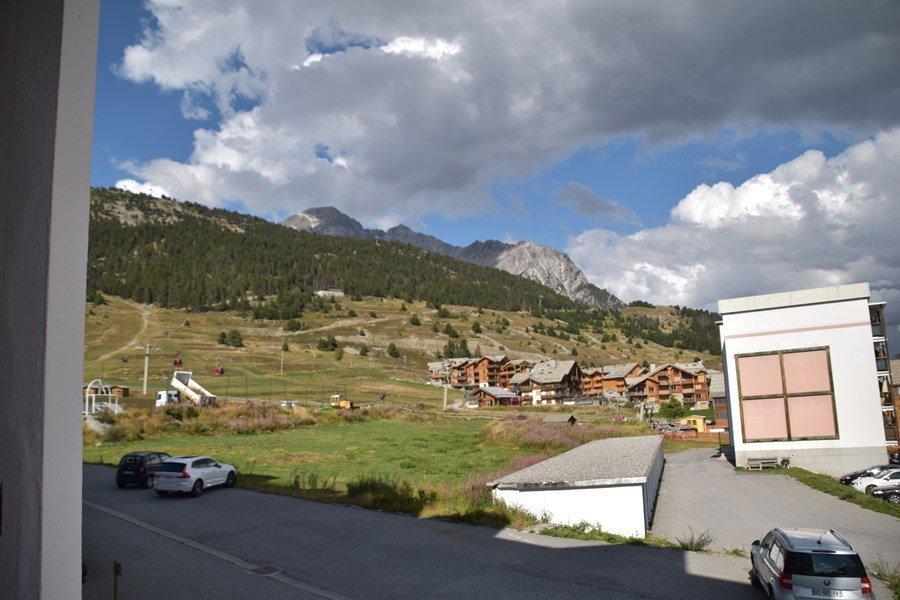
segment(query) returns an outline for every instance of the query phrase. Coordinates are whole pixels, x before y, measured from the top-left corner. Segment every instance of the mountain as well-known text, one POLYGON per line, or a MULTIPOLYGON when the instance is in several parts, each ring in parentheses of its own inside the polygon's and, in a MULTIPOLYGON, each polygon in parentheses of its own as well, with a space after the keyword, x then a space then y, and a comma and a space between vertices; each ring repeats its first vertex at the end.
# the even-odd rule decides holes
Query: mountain
POLYGON ((604 309, 620 307, 624 304, 607 291, 592 284, 583 273, 567 255, 551 247, 528 241, 511 244, 495 240, 477 241, 465 247, 449 244, 435 237, 415 231, 404 225, 395 226, 386 231, 365 228, 357 221, 333 207, 320 207, 306 210, 290 217, 281 223, 286 226, 316 234, 365 239, 379 239, 412 245, 427 251, 452 257, 483 266, 496 268, 540 283, 560 294, 590 307, 604 309))
POLYGON ((106 188, 92 189, 87 288, 164 307, 183 307, 197 310, 232 309, 251 311, 257 318, 280 319, 294 318, 308 306, 316 304, 315 290, 340 287, 348 296, 389 297, 500 310, 531 310, 542 304, 545 310, 580 310, 579 304, 532 280, 383 238, 386 232, 368 232, 357 222, 333 209, 319 210, 292 220, 297 227, 331 231, 333 235, 318 235, 236 212, 106 188))

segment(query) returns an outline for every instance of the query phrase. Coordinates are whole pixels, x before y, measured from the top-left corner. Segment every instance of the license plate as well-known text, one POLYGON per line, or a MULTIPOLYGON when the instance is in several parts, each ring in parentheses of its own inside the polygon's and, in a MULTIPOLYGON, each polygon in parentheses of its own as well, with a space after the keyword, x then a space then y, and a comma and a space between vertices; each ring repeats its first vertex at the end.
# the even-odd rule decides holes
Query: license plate
POLYGON ((843 597, 843 592, 839 590, 821 589, 812 589, 811 591, 813 597, 834 598, 839 598, 843 597))

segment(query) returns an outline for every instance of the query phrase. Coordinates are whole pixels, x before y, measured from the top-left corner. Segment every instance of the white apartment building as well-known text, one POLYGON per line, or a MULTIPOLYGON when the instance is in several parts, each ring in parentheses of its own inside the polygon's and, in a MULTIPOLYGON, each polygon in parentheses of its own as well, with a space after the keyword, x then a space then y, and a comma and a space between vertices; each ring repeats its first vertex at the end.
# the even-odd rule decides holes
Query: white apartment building
POLYGON ((868 283, 855 284, 722 300, 717 303, 722 319, 720 329, 732 443, 737 466, 746 466, 748 458, 759 457, 789 458, 792 465, 834 475, 886 462, 886 430, 877 368, 872 313, 868 283))

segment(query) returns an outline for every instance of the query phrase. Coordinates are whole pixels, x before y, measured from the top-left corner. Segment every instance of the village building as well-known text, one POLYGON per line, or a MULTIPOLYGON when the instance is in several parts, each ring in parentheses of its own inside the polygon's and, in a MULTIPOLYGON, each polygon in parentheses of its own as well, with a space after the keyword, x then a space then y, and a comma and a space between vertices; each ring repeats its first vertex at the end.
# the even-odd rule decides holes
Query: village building
POLYGON ((728 409, 725 385, 725 374, 720 371, 710 371, 709 376, 710 380, 709 385, 709 395, 713 405, 715 425, 716 428, 728 428, 728 409))
POLYGON ((881 390, 885 365, 878 364, 879 342, 884 341, 883 303, 871 303, 868 283, 860 283, 718 301, 718 311, 722 316, 720 331, 726 377, 731 442, 736 466, 746 466, 750 458, 788 458, 793 465, 828 474, 837 475, 884 462, 887 439, 897 434, 895 426, 888 431, 886 415, 894 416, 894 405, 886 406, 881 390))
POLYGON ((629 378, 636 378, 647 372, 648 369, 636 362, 607 365, 602 367, 603 373, 601 393, 605 395, 613 394, 619 396, 625 396, 627 392, 627 384, 626 380, 629 378))
POLYGON ((471 393, 470 397, 476 400, 479 406, 484 406, 507 405, 512 404, 518 396, 514 393, 501 387, 493 386, 476 387, 471 393))
POLYGON ((678 420, 678 424, 696 429, 698 433, 706 433, 708 430, 705 417, 698 415, 691 415, 678 420))
POLYGON ((577 362, 573 360, 548 360, 538 362, 527 375, 522 378, 523 383, 518 384, 522 390, 526 390, 530 394, 533 404, 555 404, 564 400, 579 397, 581 393, 581 370, 577 362))
POLYGON ((586 397, 599 396, 603 394, 603 382, 604 376, 602 367, 589 367, 587 368, 582 368, 582 395, 586 397))
POLYGON ((626 382, 628 397, 634 401, 640 401, 652 404, 662 404, 674 399, 687 405, 693 406, 699 401, 708 405, 709 394, 706 368, 700 363, 668 363, 657 367, 652 367, 649 372, 635 378, 626 378, 626 382))
POLYGON ((585 523, 617 535, 643 538, 652 523, 664 462, 661 436, 638 436, 596 440, 488 483, 494 498, 535 515, 545 515, 552 524, 573 525, 585 523))

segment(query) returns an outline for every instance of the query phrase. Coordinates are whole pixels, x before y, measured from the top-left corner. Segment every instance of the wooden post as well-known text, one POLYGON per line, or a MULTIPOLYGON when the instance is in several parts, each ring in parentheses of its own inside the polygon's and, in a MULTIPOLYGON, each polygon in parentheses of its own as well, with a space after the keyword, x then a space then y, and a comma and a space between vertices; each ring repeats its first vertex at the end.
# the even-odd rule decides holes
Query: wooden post
POLYGON ((147 394, 148 383, 149 361, 150 345, 146 343, 145 348, 144 366, 143 379, 143 386, 142 390, 143 396, 147 394))
POLYGON ((113 561, 113 573, 114 579, 113 600, 118 600, 119 581, 119 577, 122 573, 122 564, 117 561, 113 561))
POLYGON ((448 387, 446 385, 444 386, 443 387, 443 411, 447 410, 448 387))

